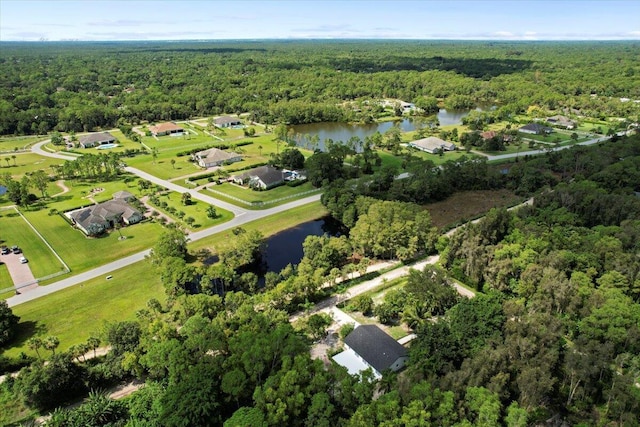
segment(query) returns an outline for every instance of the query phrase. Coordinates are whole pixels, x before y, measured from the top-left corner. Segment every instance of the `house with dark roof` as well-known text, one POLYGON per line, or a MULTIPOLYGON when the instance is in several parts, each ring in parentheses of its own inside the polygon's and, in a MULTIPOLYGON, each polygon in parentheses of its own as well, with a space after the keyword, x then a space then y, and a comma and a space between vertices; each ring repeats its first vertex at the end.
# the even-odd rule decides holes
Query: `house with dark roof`
POLYGON ((126 191, 120 191, 115 193, 112 200, 104 202, 85 208, 65 213, 65 214, 72 222, 76 226, 88 236, 97 236, 109 229, 115 227, 116 224, 129 225, 137 223, 143 219, 143 215, 127 203, 135 198, 132 194, 126 191))
POLYGON ((542 125, 538 123, 531 123, 519 128, 518 131, 522 133, 540 135, 553 133, 553 129, 549 127, 542 125))
POLYGON ((166 122, 164 123, 160 123, 156 125, 148 127, 152 135, 157 136, 162 136, 167 135, 178 136, 184 134, 184 129, 176 124, 172 122, 166 122))
POLYGON ((440 150, 447 151, 453 151, 456 149, 456 145, 436 137, 431 136, 431 137, 424 138, 410 142, 408 145, 422 151, 434 154, 440 150))
POLYGON ((232 177, 233 182, 242 185, 248 185, 250 188, 258 190, 266 190, 277 186, 281 184, 285 181, 286 175, 283 171, 272 166, 266 165, 251 170, 243 174, 232 177))
POLYGON ((355 328, 344 340, 345 351, 334 356, 332 359, 342 366, 346 367, 350 374, 354 375, 371 367, 375 378, 382 378, 382 373, 388 369, 394 372, 400 370, 404 366, 408 359, 408 355, 407 350, 390 336, 383 331, 376 325, 360 325, 355 328))
POLYGON ((98 145, 102 145, 116 142, 116 138, 112 136, 109 132, 100 132, 96 133, 92 133, 80 136, 78 139, 79 146, 82 148, 89 148, 94 147, 98 145))
POLYGON ((554 115, 556 116, 548 117, 546 120, 548 124, 558 127, 568 129, 574 129, 576 124, 571 120, 568 117, 560 115, 554 115))
POLYGON ((192 158, 200 167, 205 168, 213 167, 236 162, 241 161, 242 157, 241 155, 233 152, 227 152, 223 150, 215 148, 211 148, 211 149, 198 152, 192 155, 192 158))
POLYGON ((217 118, 214 120, 215 126, 222 128, 225 128, 233 126, 237 126, 242 125, 242 121, 240 119, 231 117, 229 116, 224 116, 217 118))

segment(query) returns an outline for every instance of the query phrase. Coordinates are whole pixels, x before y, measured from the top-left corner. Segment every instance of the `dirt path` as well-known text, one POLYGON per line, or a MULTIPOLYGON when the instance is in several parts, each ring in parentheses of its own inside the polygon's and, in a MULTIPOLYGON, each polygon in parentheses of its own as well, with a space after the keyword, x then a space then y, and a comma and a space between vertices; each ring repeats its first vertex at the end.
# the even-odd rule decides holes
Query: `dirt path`
POLYGON ((51 196, 52 197, 56 197, 64 194, 70 191, 70 189, 64 184, 64 180, 60 180, 56 181, 56 184, 62 191, 51 196))

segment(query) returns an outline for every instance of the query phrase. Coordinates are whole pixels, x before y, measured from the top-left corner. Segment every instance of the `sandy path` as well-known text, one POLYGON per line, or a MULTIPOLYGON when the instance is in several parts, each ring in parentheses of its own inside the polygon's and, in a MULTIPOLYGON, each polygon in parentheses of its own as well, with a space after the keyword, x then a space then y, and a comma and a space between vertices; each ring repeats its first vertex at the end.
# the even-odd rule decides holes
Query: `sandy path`
POLYGON ((64 180, 59 180, 55 182, 57 183, 56 184, 62 191, 58 193, 51 196, 52 197, 56 197, 64 194, 70 191, 70 189, 64 184, 64 180))

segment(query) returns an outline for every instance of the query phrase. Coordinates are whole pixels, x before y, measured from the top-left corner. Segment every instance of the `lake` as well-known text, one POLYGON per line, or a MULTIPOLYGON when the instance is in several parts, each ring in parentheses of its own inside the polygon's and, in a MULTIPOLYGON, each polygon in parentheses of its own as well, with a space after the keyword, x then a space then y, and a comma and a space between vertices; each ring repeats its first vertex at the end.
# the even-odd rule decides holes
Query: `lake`
MULTIPOLYGON (((338 142, 340 141, 345 142, 353 137, 357 137, 363 140, 367 137, 379 132, 383 134, 397 122, 402 132, 414 131, 416 128, 411 118, 406 118, 396 122, 388 122, 365 124, 355 124, 332 122, 315 123, 300 125, 296 125, 292 127, 295 133, 303 136, 299 144, 301 146, 309 148, 308 141, 304 136, 309 135, 318 135, 319 139, 318 148, 322 150, 324 146, 323 142, 328 139, 338 142)), ((445 109, 440 109, 437 115, 440 125, 441 126, 457 125, 461 124, 462 118, 469 114, 470 110, 460 110, 448 111, 445 109)), ((481 111, 481 108, 475 109, 481 111)))

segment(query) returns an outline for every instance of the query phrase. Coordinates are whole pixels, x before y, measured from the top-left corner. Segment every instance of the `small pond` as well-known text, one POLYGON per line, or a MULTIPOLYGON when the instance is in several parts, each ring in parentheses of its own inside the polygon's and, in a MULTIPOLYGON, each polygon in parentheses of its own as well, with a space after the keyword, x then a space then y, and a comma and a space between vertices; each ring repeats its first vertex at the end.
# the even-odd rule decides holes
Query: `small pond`
POLYGON ((0 196, 4 195, 6 193, 7 189, 5 186, 0 185, 0 196))

